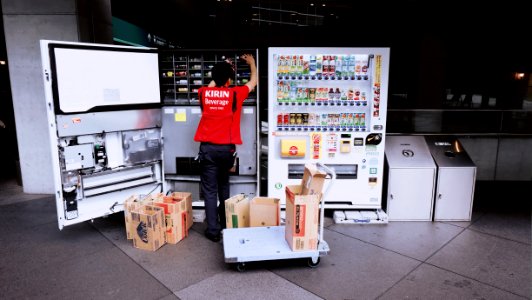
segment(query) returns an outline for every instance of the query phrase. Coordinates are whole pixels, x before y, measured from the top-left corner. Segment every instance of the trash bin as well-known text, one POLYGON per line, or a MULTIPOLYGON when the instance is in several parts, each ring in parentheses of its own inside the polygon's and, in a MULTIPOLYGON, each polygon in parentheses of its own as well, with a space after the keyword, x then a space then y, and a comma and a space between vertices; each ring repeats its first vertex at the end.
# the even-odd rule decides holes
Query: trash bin
POLYGON ((385 208, 389 221, 432 221, 433 203, 437 169, 428 147, 423 136, 390 136, 386 137, 385 156, 385 178, 388 184, 385 184, 386 198, 385 208))
POLYGON ((437 175, 434 206, 434 221, 470 221, 471 219, 476 177, 476 166, 463 147, 457 138, 452 136, 424 136, 432 156, 437 166, 437 175))

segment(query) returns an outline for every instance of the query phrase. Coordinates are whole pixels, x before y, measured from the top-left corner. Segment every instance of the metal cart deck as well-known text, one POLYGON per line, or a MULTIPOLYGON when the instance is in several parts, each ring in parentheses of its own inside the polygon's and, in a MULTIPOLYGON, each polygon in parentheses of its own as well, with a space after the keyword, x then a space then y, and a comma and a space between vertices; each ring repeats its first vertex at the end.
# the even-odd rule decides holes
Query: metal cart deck
POLYGON ((246 267, 246 262, 271 260, 308 258, 308 265, 311 267, 317 267, 320 261, 320 257, 328 254, 330 250, 328 244, 323 238, 323 228, 324 210, 327 192, 336 178, 336 174, 333 170, 321 163, 316 164, 330 175, 330 181, 322 196, 320 204, 319 232, 317 249, 305 251, 292 251, 285 239, 285 226, 252 227, 242 228, 228 228, 223 230, 223 242, 225 261, 227 263, 234 263, 238 271, 243 272, 246 267))

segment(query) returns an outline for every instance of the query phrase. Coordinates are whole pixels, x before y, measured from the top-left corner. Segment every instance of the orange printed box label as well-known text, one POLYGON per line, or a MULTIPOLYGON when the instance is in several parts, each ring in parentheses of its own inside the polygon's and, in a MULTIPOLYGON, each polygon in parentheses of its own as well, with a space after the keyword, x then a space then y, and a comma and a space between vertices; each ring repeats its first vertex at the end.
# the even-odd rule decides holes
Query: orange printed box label
POLYGON ((294 230, 295 232, 294 236, 298 237, 302 237, 305 236, 305 227, 306 205, 299 205, 299 204, 295 206, 295 220, 294 224, 295 226, 294 230))

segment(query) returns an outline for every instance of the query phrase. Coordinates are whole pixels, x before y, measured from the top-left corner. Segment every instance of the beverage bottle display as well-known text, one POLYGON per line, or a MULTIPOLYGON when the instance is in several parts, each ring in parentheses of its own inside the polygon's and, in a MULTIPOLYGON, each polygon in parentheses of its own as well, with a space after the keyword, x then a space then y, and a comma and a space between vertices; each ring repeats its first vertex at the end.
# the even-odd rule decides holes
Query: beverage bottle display
POLYGON ((328 75, 332 77, 333 76, 335 76, 336 62, 336 56, 329 56, 330 61, 329 62, 329 71, 328 75))
POLYGON ((334 93, 334 100, 340 100, 341 96, 341 93, 340 88, 337 87, 334 93))
POLYGON ((284 57, 282 56, 277 56, 277 76, 280 77, 283 75, 282 72, 282 65, 284 57))
POLYGON ((344 55, 342 61, 342 68, 341 75, 342 77, 346 77, 349 76, 348 71, 349 57, 348 55, 344 55))
POLYGON ((315 76, 316 74, 316 67, 317 69, 316 62, 316 57, 315 55, 311 55, 310 57, 309 68, 309 75, 311 76, 315 76))
POLYGON ((351 55, 349 59, 348 71, 349 69, 348 75, 349 77, 353 77, 355 75, 355 71, 356 57, 355 55, 351 55))
POLYGON ((324 76, 328 76, 329 72, 329 56, 324 55, 323 57, 322 70, 322 75, 324 76))
POLYGON ((322 59, 322 55, 317 55, 316 58, 316 74, 317 76, 321 76, 323 71, 322 59))
POLYGON ((290 76, 294 77, 295 75, 296 77, 297 67, 297 56, 295 55, 293 55, 290 61, 290 76))
POLYGON ((303 66, 303 75, 309 75, 310 69, 310 64, 308 59, 305 59, 302 55, 301 58, 303 66))
POLYGON ((336 63, 336 69, 335 67, 336 73, 336 77, 342 77, 342 66, 343 62, 342 60, 342 56, 337 56, 336 63))

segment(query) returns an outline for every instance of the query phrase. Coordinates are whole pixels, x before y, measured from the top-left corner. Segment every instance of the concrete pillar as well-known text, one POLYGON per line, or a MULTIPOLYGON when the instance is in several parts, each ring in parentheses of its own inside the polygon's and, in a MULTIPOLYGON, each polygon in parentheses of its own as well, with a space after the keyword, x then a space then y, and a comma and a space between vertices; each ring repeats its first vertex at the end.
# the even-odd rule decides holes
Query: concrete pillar
MULTIPOLYGON (((40 39, 67 41, 82 41, 80 31, 78 12, 78 4, 76 0, 1 0, 2 8, 13 105, 16 126, 22 182, 24 193, 54 193, 50 143, 48 136, 48 123, 46 115, 40 51, 39 44, 40 39)), ((102 19, 110 19, 110 0, 100 0, 104 5, 98 7, 109 7, 108 12, 109 16, 102 19)), ((90 17, 91 22, 99 19, 90 17)), ((104 25, 98 29, 108 27, 104 25)))

